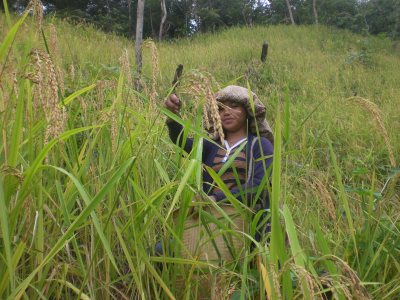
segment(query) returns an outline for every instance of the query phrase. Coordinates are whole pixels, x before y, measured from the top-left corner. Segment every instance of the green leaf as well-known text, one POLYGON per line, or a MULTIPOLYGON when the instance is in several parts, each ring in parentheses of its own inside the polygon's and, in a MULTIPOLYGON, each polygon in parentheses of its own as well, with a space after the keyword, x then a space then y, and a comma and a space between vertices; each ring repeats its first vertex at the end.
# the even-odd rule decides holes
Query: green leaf
MULTIPOLYGON (((78 96, 85 92, 86 92, 96 87, 96 84, 93 84, 80 90, 75 92, 63 100, 65 106, 67 104, 70 102, 78 96)), ((61 107, 64 105, 61 103, 58 105, 61 107)))
POLYGON ((7 49, 9 48, 13 41, 18 30, 20 25, 22 24, 29 13, 29 11, 27 11, 22 17, 11 29, 8 33, 7 35, 2 42, 1 46, 0 47, 0 62, 2 62, 3 58, 6 53, 7 49))
MULTIPOLYGON (((357 194, 361 195, 370 196, 372 192, 366 189, 358 188, 353 188, 344 186, 343 189, 344 191, 357 193, 357 194)), ((382 199, 382 194, 378 192, 374 192, 373 195, 374 197, 378 199, 382 199)))
MULTIPOLYGON (((3 247, 5 249, 6 255, 7 265, 9 276, 9 282, 11 286, 11 296, 15 296, 14 286, 13 269, 11 252, 11 247, 8 224, 7 209, 3 192, 3 185, 1 177, 0 180, 0 222, 2 234, 2 239, 4 244, 3 247)), ((0 291, 0 295, 2 294, 0 291)))
MULTIPOLYGON (((67 241, 74 233, 74 232, 85 220, 97 206, 106 196, 109 192, 119 180, 123 174, 133 161, 134 157, 129 159, 123 164, 120 167, 113 176, 107 183, 92 200, 89 204, 81 213, 75 220, 64 234, 60 238, 55 245, 51 248, 49 252, 42 262, 16 289, 17 294, 14 300, 19 300, 24 293, 27 287, 39 270, 43 268, 45 264, 51 260, 65 245, 67 241)), ((10 300, 14 298, 11 296, 6 299, 10 300)))
POLYGON ((353 175, 357 175, 369 173, 370 171, 369 169, 363 168, 357 168, 356 170, 352 172, 353 175))

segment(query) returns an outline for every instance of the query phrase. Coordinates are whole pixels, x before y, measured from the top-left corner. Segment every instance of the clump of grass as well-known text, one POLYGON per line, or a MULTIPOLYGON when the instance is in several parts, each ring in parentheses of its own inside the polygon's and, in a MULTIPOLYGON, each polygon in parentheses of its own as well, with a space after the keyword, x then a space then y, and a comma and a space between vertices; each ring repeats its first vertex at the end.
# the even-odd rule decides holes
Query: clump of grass
POLYGON ((383 114, 377 105, 369 100, 361 97, 351 97, 345 100, 346 103, 345 106, 354 105, 365 108, 370 112, 374 121, 378 127, 383 137, 388 151, 391 164, 393 168, 396 167, 396 163, 394 157, 390 144, 389 137, 386 129, 382 121, 382 116, 383 114))

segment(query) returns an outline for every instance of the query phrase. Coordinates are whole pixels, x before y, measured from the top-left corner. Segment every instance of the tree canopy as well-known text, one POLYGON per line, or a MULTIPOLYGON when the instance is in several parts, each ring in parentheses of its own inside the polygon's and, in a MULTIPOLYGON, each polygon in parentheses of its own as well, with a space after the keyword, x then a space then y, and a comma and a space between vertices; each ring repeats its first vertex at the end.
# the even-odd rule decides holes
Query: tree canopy
MULTIPOLYGON (((290 3, 295 25, 315 23, 313 8, 313 0, 260 0, 165 0, 167 12, 166 21, 162 30, 163 38, 173 38, 190 35, 196 32, 210 32, 222 27, 239 26, 252 26, 258 24, 267 24, 272 25, 282 23, 290 24, 289 12, 287 3, 290 3)), ((316 0, 315 3, 319 24, 324 24, 354 31, 358 33, 388 36, 394 39, 400 38, 400 2, 396 0, 316 0)), ((67 17, 71 20, 89 22, 94 24, 105 31, 112 31, 122 35, 133 37, 135 32, 136 20, 137 0, 42 0, 46 13, 50 14, 54 13, 60 17, 67 17)), ((162 16, 162 0, 146 0, 144 15, 144 37, 158 37, 162 16)), ((9 7, 15 10, 23 8, 29 2, 25 0, 7 0, 9 7)))

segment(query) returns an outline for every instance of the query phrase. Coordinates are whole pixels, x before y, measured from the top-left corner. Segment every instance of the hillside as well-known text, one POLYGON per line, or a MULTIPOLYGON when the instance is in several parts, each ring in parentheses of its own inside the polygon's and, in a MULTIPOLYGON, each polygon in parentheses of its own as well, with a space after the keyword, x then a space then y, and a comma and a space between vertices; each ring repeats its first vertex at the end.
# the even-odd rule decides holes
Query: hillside
MULTIPOLYGON (((132 76, 134 71, 134 44, 127 39, 102 32, 83 24, 72 25, 65 20, 45 19, 43 25, 46 43, 38 33, 36 20, 28 16, 19 29, 12 46, 1 52, 0 151, 0 187, 1 235, 0 299, 43 297, 73 299, 80 293, 82 299, 179 299, 195 299, 192 288, 200 286, 190 266, 212 270, 214 292, 226 300, 228 294, 234 299, 260 299, 266 296, 310 298, 319 297, 322 286, 332 289, 341 300, 350 294, 357 299, 368 299, 367 292, 375 299, 398 299, 400 292, 399 158, 400 152, 400 51, 393 48, 390 40, 371 36, 365 37, 326 27, 304 26, 242 27, 156 44, 157 58, 151 42, 143 51, 143 90, 141 95, 134 91, 128 73, 127 52, 132 76), (290 245, 285 249, 282 231, 276 230, 271 235, 271 245, 259 244, 232 250, 237 255, 247 255, 236 265, 221 262, 218 268, 199 258, 184 261, 179 255, 164 258, 148 257, 149 249, 158 241, 182 240, 183 231, 168 218, 175 208, 187 209, 193 196, 201 193, 201 164, 194 153, 182 157, 167 137, 164 114, 156 105, 169 92, 177 64, 184 64, 184 74, 197 74, 204 89, 204 76, 212 81, 208 71, 221 86, 238 78, 236 85, 250 86, 267 108, 267 117, 276 135, 275 153, 282 153, 282 158, 274 165, 271 215, 279 216, 278 201, 284 206, 280 216, 289 235, 290 245), (188 289, 183 292, 175 291, 177 276, 182 275, 188 289), (267 61, 262 65, 260 59, 262 43, 269 44, 267 61), (325 280, 319 276, 325 268, 330 274, 325 280), (156 57, 160 72, 152 74, 156 57), (271 253, 278 253, 281 271, 271 253), (33 49, 45 50, 47 45, 51 56, 33 49), (155 91, 151 88, 155 76, 155 91)), ((198 112, 192 98, 177 90, 184 103, 183 121, 193 118, 189 136, 204 137, 198 112)), ((2 46, 9 32, 6 17, 0 14, 2 46)), ((12 15, 12 24, 19 19, 12 15)), ((178 224, 186 215, 180 214, 178 224)))

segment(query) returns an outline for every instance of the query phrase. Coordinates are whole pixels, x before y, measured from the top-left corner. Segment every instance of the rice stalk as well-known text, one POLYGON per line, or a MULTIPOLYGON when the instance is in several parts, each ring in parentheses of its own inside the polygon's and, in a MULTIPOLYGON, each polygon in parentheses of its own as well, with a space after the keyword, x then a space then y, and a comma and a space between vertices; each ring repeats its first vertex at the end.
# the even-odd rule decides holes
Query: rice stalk
POLYGON ((51 53, 54 64, 57 64, 58 60, 59 49, 58 44, 57 32, 56 29, 53 24, 51 24, 49 25, 50 29, 50 41, 49 46, 50 44, 51 53))
POLYGON ((11 75, 13 85, 13 89, 16 99, 20 98, 19 97, 19 92, 17 84, 18 84, 18 81, 16 77, 17 73, 16 72, 12 72, 11 75))
POLYGON ((38 89, 39 97, 43 107, 47 122, 51 127, 51 133, 54 138, 58 138, 60 133, 59 131, 61 123, 60 110, 58 103, 58 89, 56 77, 53 64, 49 55, 45 51, 36 49, 31 51, 28 55, 32 57, 32 65, 36 71, 36 75, 31 72, 23 75, 23 78, 29 79, 34 83, 38 85, 38 89), (46 73, 43 73, 42 62, 45 66, 46 73))
POLYGON ((279 282, 279 277, 275 272, 276 265, 274 264, 269 264, 269 272, 268 270, 269 277, 273 279, 274 290, 277 295, 279 300, 282 300, 281 288, 279 282))
MULTIPOLYGON (((319 289, 318 281, 315 279, 311 272, 307 271, 306 269, 299 265, 293 264, 291 264, 292 269, 297 273, 299 279, 304 282, 307 289, 309 295, 314 295, 319 289)), ((299 286, 301 291, 304 298, 305 299, 307 298, 307 294, 305 290, 304 291, 304 286, 300 281, 299 286)), ((318 295, 318 299, 323 300, 322 295, 318 295)))
POLYGON ((222 300, 229 299, 231 295, 237 291, 238 290, 236 286, 237 286, 238 282, 236 281, 231 282, 232 280, 232 275, 228 273, 221 273, 217 275, 216 282, 216 287, 214 291, 214 295, 212 299, 215 300, 222 300))
POLYGON ((0 173, 4 175, 5 176, 13 176, 18 180, 20 185, 22 185, 24 181, 24 178, 22 174, 17 168, 7 165, 5 164, 7 163, 3 163, 0 167, 0 173))
MULTIPOLYGON (((44 147, 45 146, 49 143, 50 136, 52 131, 52 126, 50 125, 49 124, 46 128, 44 143, 44 147)), ((48 159, 49 153, 46 153, 45 160, 45 164, 48 164, 48 159)))
POLYGON ((215 78, 208 72, 203 70, 206 75, 203 75, 200 71, 195 71, 191 73, 183 75, 180 80, 184 81, 188 81, 188 84, 179 87, 179 91, 184 94, 187 94, 193 97, 197 101, 203 96, 203 115, 205 126, 208 131, 213 131, 214 135, 214 139, 220 139, 223 144, 224 142, 224 134, 220 117, 218 107, 222 103, 217 102, 215 93, 212 86, 212 82, 217 85, 218 89, 221 89, 215 78))
MULTIPOLYGON (((62 116, 61 131, 62 133, 65 132, 66 128, 67 128, 68 114, 66 109, 64 105, 62 108, 62 116)), ((65 152, 64 151, 64 140, 62 140, 60 141, 61 147, 61 153, 65 152)), ((63 158, 61 155, 61 159, 60 163, 62 163, 63 158)))
POLYGON ((58 84, 60 88, 61 95, 64 96, 65 92, 64 81, 61 70, 60 70, 59 66, 61 63, 59 57, 58 40, 57 35, 57 31, 53 24, 50 24, 50 43, 51 53, 53 57, 53 60, 55 72, 58 84))
POLYGON ((390 144, 389 137, 386 129, 382 121, 383 112, 382 114, 382 112, 376 104, 367 99, 360 97, 351 97, 345 100, 345 103, 346 101, 345 107, 352 105, 354 105, 366 108, 372 115, 373 119, 377 125, 384 139, 387 149, 388 149, 390 161, 393 168, 397 167, 396 166, 396 163, 394 157, 390 144))
POLYGON ((48 280, 46 280, 42 288, 41 293, 44 295, 46 295, 49 287, 52 280, 56 275, 60 266, 61 265, 56 265, 52 270, 49 277, 48 276, 48 280))
POLYGON ((124 72, 127 79, 127 81, 129 85, 129 87, 133 87, 133 83, 130 68, 129 55, 129 51, 125 48, 123 51, 122 55, 119 59, 120 63, 121 63, 121 67, 124 72))
MULTIPOLYGON (((361 282, 356 272, 344 261, 338 258, 338 263, 341 268, 342 278, 345 278, 347 282, 345 282, 349 284, 352 291, 352 295, 358 300, 371 300, 370 296, 364 286, 360 285, 361 282)), ((353 299, 352 297, 348 299, 353 299)))
POLYGON ((35 0, 35 19, 37 24, 38 30, 38 34, 40 38, 41 34, 42 28, 43 19, 43 15, 44 13, 43 8, 43 4, 41 0, 35 0))
POLYGON ((143 44, 144 49, 145 48, 149 48, 151 53, 152 63, 152 85, 149 96, 150 101, 155 105, 155 100, 158 95, 157 90, 156 92, 157 78, 157 74, 159 73, 158 62, 158 55, 157 48, 152 40, 153 39, 147 39, 143 44))
POLYGON ((75 77, 75 69, 74 64, 71 64, 69 70, 69 74, 71 78, 72 81, 74 81, 75 77))
POLYGON ((324 204, 324 207, 326 207, 332 219, 336 224, 337 222, 337 221, 334 204, 333 205, 333 201, 326 187, 314 176, 312 176, 315 186, 313 185, 310 186, 314 189, 318 188, 319 191, 324 204))

